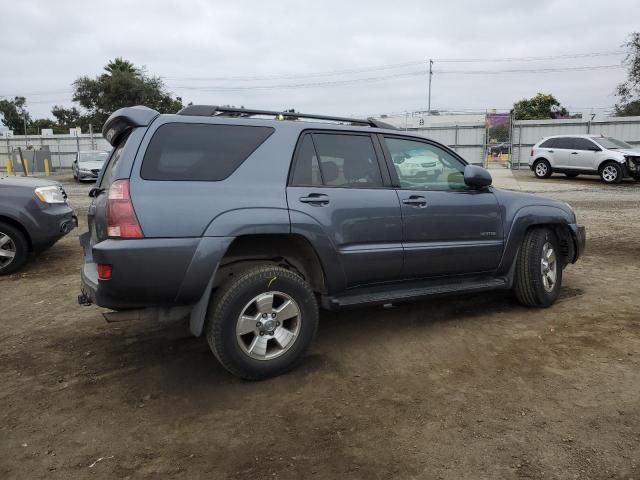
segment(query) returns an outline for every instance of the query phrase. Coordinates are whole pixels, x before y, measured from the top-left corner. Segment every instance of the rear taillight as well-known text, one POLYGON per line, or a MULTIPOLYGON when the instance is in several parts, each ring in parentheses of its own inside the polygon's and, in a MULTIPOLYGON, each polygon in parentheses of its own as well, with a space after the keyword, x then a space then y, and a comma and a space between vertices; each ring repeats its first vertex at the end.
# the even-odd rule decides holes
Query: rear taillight
POLYGON ((533 157, 534 155, 534 149, 532 148, 530 152, 530 156, 533 157))
POLYGON ((113 267, 109 264, 98 264, 97 267, 98 278, 101 280, 110 280, 112 276, 113 267))
POLYGON ((108 192, 107 209, 107 233, 109 237, 118 238, 141 238, 144 236, 138 221, 131 201, 128 180, 117 180, 112 183, 108 192))

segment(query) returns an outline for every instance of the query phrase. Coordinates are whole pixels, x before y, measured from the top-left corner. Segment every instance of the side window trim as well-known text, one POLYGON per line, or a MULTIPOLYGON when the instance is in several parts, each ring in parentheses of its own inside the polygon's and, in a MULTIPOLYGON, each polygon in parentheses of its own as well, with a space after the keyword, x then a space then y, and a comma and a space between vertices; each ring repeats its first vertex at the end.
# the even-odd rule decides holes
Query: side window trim
POLYGON ((307 129, 300 132, 294 150, 287 180, 287 186, 293 186, 314 187, 313 185, 297 185, 293 183, 296 168, 299 161, 299 157, 302 144, 306 136, 309 135, 312 141, 322 179, 323 185, 319 186, 314 186, 317 188, 346 188, 357 189, 362 187, 330 185, 326 185, 324 181, 324 174, 322 170, 322 166, 314 138, 314 134, 325 134, 344 135, 369 137, 372 143, 382 178, 383 185, 380 187, 366 187, 372 189, 386 189, 395 188, 394 183, 389 171, 384 152, 377 134, 359 131, 320 129, 307 129))

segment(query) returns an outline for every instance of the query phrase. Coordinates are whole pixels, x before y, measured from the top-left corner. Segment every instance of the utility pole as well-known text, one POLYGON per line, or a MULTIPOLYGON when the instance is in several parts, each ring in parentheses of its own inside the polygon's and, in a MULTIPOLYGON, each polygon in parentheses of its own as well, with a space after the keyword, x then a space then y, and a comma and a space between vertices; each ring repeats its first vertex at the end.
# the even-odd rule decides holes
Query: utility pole
POLYGON ((433 64, 433 60, 429 58, 429 77, 428 98, 428 115, 431 115, 431 89, 433 72, 432 68, 433 64))

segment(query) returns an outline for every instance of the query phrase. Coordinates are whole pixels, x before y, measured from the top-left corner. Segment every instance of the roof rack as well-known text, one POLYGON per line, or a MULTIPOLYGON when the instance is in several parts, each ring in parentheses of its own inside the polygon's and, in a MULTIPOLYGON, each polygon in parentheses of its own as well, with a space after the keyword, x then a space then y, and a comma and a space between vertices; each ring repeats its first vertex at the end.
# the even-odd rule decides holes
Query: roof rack
POLYGON ((396 129, 396 127, 381 121, 372 118, 360 119, 301 113, 296 112, 260 110, 230 107, 222 107, 211 105, 192 105, 182 108, 178 113, 179 115, 200 116, 227 116, 250 117, 258 115, 267 116, 272 116, 279 120, 303 118, 308 119, 332 121, 379 128, 390 129, 396 129))

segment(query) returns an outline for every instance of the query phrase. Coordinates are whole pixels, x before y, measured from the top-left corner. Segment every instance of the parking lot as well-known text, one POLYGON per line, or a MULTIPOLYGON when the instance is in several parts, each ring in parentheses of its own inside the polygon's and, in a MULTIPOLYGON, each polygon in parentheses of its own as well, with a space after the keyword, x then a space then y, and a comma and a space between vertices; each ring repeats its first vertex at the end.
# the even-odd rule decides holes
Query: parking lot
POLYGON ((88 185, 77 185, 64 176, 65 187, 82 225, 19 273, 0 279, 1 318, 0 351, 0 478, 45 478, 363 478, 640 478, 640 183, 629 182, 607 187, 596 177, 535 179, 530 171, 518 171, 508 186, 570 202, 588 233, 586 256, 566 270, 560 302, 546 310, 522 308, 508 293, 469 295, 401 305, 322 314, 319 332, 310 354, 295 372, 268 381, 249 383, 234 378, 217 363, 203 339, 190 337, 183 325, 158 325, 134 322, 106 324, 98 307, 77 306, 81 253, 77 236, 85 230, 88 185))

